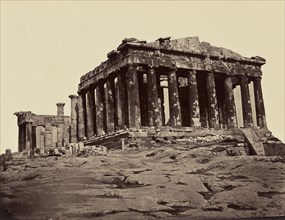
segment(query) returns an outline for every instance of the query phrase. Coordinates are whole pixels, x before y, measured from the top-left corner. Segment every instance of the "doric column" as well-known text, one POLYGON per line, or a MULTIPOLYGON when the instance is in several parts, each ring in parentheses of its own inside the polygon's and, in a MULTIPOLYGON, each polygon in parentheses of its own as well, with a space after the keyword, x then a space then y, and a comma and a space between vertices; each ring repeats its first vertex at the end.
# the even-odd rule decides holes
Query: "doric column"
POLYGON ((125 89, 123 85, 123 77, 121 73, 118 73, 117 80, 115 84, 116 98, 116 112, 117 122, 118 128, 116 129, 123 129, 125 126, 125 113, 124 109, 125 103, 125 95, 124 97, 125 92, 124 91, 125 89))
POLYGON ((44 149, 45 145, 45 128, 42 126, 40 126, 40 148, 43 149, 44 149))
POLYGON ((254 78, 253 82, 254 84, 254 92, 255 102, 256 112, 257 120, 257 124, 260 128, 267 127, 266 119, 265 115, 265 111, 263 98, 261 82, 261 77, 257 77, 259 78, 254 78))
POLYGON ((64 118, 64 142, 63 140, 64 146, 65 146, 69 144, 70 142, 70 122, 69 118, 64 118))
POLYGON ((23 136, 22 131, 22 126, 20 125, 18 125, 18 152, 21 152, 22 150, 22 134, 23 136))
POLYGON ((201 126, 200 119, 199 101, 198 94, 197 83, 196 76, 196 72, 197 71, 193 70, 189 72, 188 77, 189 95, 189 101, 190 119, 190 126, 193 127, 197 127, 201 126))
POLYGON ((40 148, 40 134, 41 136, 40 131, 40 127, 42 126, 37 126, 36 129, 36 148, 40 148))
POLYGON ((25 137, 26 142, 25 140, 25 149, 27 150, 31 150, 32 148, 32 122, 26 122, 26 126, 25 137))
POLYGON ((105 100, 106 112, 105 110, 106 118, 106 128, 107 133, 109 133, 114 132, 115 128, 114 117, 115 113, 114 98, 112 89, 113 85, 113 80, 111 79, 107 79, 106 83, 104 85, 104 92, 105 100))
POLYGON ((77 142, 77 117, 78 101, 78 96, 76 95, 70 95, 69 97, 71 100, 71 116, 70 133, 70 139, 71 143, 73 143, 77 142))
POLYGON ((26 124, 22 124, 21 127, 21 151, 25 150, 26 148, 26 124))
POLYGON ((89 138, 93 136, 94 134, 94 120, 93 107, 94 109, 93 102, 93 98, 92 91, 89 89, 86 95, 86 111, 87 127, 87 138, 89 138))
POLYGON ((59 103, 55 104, 57 105, 57 147, 61 147, 63 146, 64 134, 64 107, 65 103, 59 103))
POLYGON ((208 111, 209 127, 212 128, 219 128, 218 115, 217 99, 216 92, 215 84, 214 73, 213 72, 209 72, 206 79, 207 98, 208 104, 208 111))
POLYGON ((161 114, 160 109, 161 109, 158 102, 157 80, 157 78, 155 70, 152 68, 150 68, 147 73, 147 87, 148 107, 148 125, 149 127, 156 126, 161 126, 161 114))
POLYGON ((176 68, 172 68, 169 73, 168 76, 168 81, 169 101, 170 119, 170 126, 173 127, 177 127, 181 126, 181 109, 179 100, 178 89, 177 77, 176 72, 176 68))
POLYGON ((129 67, 126 74, 127 94, 128 106, 128 119, 129 127, 132 128, 139 128, 141 124, 140 107, 139 97, 138 78, 137 67, 134 65, 129 65, 129 67))
POLYGON ((78 101, 78 140, 82 140, 83 137, 85 137, 85 127, 84 116, 84 112, 83 97, 85 98, 85 95, 83 94, 79 94, 78 101))
POLYGON ((198 92, 200 113, 200 117, 201 127, 208 128, 209 126, 208 114, 207 99, 206 79, 205 74, 204 73, 201 78, 197 79, 197 76, 196 78, 198 85, 198 92))
POLYGON ((226 110, 227 126, 228 128, 232 128, 237 127, 237 123, 236 112, 234 96, 233 90, 232 79, 229 75, 225 79, 224 83, 225 89, 225 100, 226 110))
POLYGON ((57 141, 57 127, 56 126, 52 126, 52 147, 56 147, 57 141))
MULTIPOLYGON (((57 147, 61 147, 63 146, 64 134, 64 128, 65 130, 64 125, 63 123, 59 123, 57 126, 57 147)), ((46 144, 46 141, 45 142, 46 144)))
POLYGON ((45 125, 45 134, 44 138, 45 142, 45 147, 52 147, 52 126, 50 122, 46 122, 45 125))
POLYGON ((103 86, 99 85, 95 88, 94 92, 95 100, 95 110, 96 118, 95 116, 96 124, 96 134, 99 136, 103 134, 104 132, 104 106, 102 98, 102 87, 103 86))
POLYGON ((241 93, 242 105, 243 119, 244 123, 244 127, 251 127, 253 126, 253 122, 252 113, 250 96, 248 84, 248 80, 246 76, 242 76, 240 81, 241 93))

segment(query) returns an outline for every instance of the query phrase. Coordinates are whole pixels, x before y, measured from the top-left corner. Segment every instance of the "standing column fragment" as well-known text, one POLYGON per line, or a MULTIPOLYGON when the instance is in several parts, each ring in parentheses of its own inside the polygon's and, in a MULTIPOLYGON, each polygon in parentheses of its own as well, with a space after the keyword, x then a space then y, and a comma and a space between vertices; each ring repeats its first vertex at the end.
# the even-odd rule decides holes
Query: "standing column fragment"
POLYGON ((83 99, 84 95, 83 94, 79 94, 78 101, 78 140, 82 140, 85 135, 85 129, 84 114, 84 110, 83 99))
POLYGON ((177 77, 176 72, 176 68, 172 68, 174 69, 171 69, 168 75, 168 84, 169 90, 168 88, 169 94, 169 100, 170 118, 170 126, 173 127, 180 127, 181 125, 181 109, 179 100, 178 89, 177 77))
POLYGON ((61 147, 63 146, 64 134, 64 128, 65 130, 64 121, 64 107, 65 103, 57 103, 57 120, 58 124, 57 129, 57 147, 61 147))
POLYGON ((217 101, 216 90, 215 85, 215 81, 214 74, 213 72, 209 72, 206 79, 207 96, 208 106, 208 113, 209 127, 212 128, 219 128, 218 114, 217 101))
POLYGON ((200 119, 199 99, 198 94, 197 83, 196 76, 196 72, 197 71, 193 70, 189 72, 188 77, 189 95, 189 100, 190 118, 190 126, 193 127, 197 127, 201 126, 200 119))
POLYGON ((232 128, 237 127, 237 121, 235 103, 233 90, 232 79, 230 76, 226 77, 224 82, 225 90, 225 98, 226 110, 227 126, 228 128, 232 128))
POLYGON ((158 99, 157 82, 157 78, 155 70, 152 68, 150 68, 147 74, 147 87, 148 107, 148 125, 149 127, 156 126, 161 126, 161 112, 160 103, 158 103, 158 99))
POLYGON ((246 76, 242 76, 240 82, 241 93, 242 105, 242 111, 243 115, 244 127, 252 127, 253 125, 252 111, 251 104, 249 89, 248 84, 248 80, 246 76))
POLYGON ((78 100, 78 96, 74 95, 70 95, 69 97, 71 100, 71 116, 70 133, 70 139, 71 143, 73 143, 77 142, 77 118, 78 100))
POLYGON ((139 97, 138 78, 137 67, 134 65, 130 65, 126 74, 127 84, 128 113, 128 119, 129 127, 132 128, 139 128, 141 124, 140 108, 139 97))
POLYGON ((256 111, 257 121, 257 125, 261 128, 265 127, 266 128, 267 126, 265 114, 265 111, 263 97, 261 83, 261 77, 257 77, 259 78, 254 78, 253 82, 254 84, 254 91, 255 103, 256 111))

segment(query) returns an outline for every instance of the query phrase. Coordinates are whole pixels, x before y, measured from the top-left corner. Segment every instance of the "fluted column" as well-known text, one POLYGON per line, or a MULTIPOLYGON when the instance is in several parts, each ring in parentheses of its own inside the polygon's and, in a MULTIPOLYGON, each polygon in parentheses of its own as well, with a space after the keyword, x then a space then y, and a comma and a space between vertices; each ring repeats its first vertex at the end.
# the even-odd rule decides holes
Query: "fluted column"
POLYGON ((140 107, 139 96, 138 79, 137 66, 133 65, 129 65, 129 67, 126 74, 127 90, 128 110, 128 119, 129 127, 132 128, 139 128, 141 124, 140 107))
POLYGON ((71 116, 70 133, 70 139, 71 143, 73 143, 77 142, 77 118, 78 100, 78 96, 74 95, 70 95, 69 97, 71 100, 71 116))
POLYGON ((95 116, 96 124, 96 134, 99 136, 103 134, 104 132, 104 106, 102 96, 104 95, 102 94, 103 90, 102 85, 97 85, 97 86, 94 91, 95 101, 95 110, 96 118, 95 116))
POLYGON ((240 81, 241 93, 242 105, 243 119, 244 123, 244 127, 252 127, 253 125, 252 111, 251 104, 249 89, 248 84, 248 80, 246 76, 242 76, 240 81))
POLYGON ((116 129, 123 129, 125 126, 125 113, 124 109, 125 103, 125 93, 124 91, 125 89, 123 85, 123 77, 121 73, 118 73, 117 80, 115 84, 116 98, 116 110, 117 124, 118 128, 116 129))
POLYGON ((40 126, 40 148, 43 149, 45 148, 45 128, 42 126, 40 126))
POLYGON ((93 102, 93 98, 94 96, 92 94, 93 91, 91 89, 87 91, 86 98, 86 112, 87 128, 87 138, 89 138, 93 136, 94 134, 94 120, 93 107, 94 109, 93 102))
POLYGON ((57 103, 57 124, 58 122, 57 127, 57 147, 61 147, 63 146, 64 134, 64 128, 65 130, 64 123, 64 107, 65 103, 57 103))
POLYGON ((206 79, 207 96, 208 106, 208 111, 209 127, 212 128, 219 128, 218 113, 217 100, 215 84, 214 74, 213 72, 209 72, 206 79))
POLYGON ((50 122, 46 122, 48 123, 45 123, 45 132, 44 136, 45 134, 44 138, 45 142, 45 147, 52 147, 52 126, 50 122))
POLYGON ((70 142, 70 119, 68 118, 64 118, 64 140, 63 142, 64 146, 68 145, 70 142))
POLYGON ((26 148, 26 124, 22 124, 21 127, 21 151, 25 150, 26 148))
POLYGON ((193 70, 189 72, 188 77, 189 95, 189 101, 190 119, 190 126, 193 127, 197 127, 201 126, 200 119, 199 101, 198 94, 197 83, 196 76, 196 72, 197 71, 193 70))
POLYGON ((85 130, 84 113, 84 107, 83 100, 84 94, 79 94, 78 101, 78 139, 79 141, 82 140, 83 137, 85 137, 85 130))
POLYGON ((147 73, 147 87, 148 107, 148 125, 149 127, 156 126, 161 126, 161 114, 160 109, 161 109, 158 102, 157 80, 157 78, 155 70, 152 68, 150 68, 147 73))
POLYGON ((177 77, 176 72, 176 68, 172 68, 169 73, 168 76, 168 81, 169 101, 170 119, 170 126, 173 127, 177 127, 181 126, 181 109, 179 100, 178 89, 177 77))
POLYGON ((23 136, 22 131, 22 126, 20 125, 18 125, 18 152, 21 152, 22 150, 22 134, 23 136))
POLYGON ((254 90, 255 102, 256 112, 257 120, 257 124, 260 128, 267 127, 266 119, 265 115, 265 111, 263 98, 261 82, 261 77, 257 77, 259 78, 254 78, 253 82, 254 84, 254 90))
POLYGON ((115 112, 114 99, 112 88, 113 86, 113 80, 111 79, 107 79, 106 83, 104 85, 104 92, 105 100, 106 112, 105 110, 106 117, 106 125, 107 133, 114 132, 115 128, 114 117, 115 112))
POLYGON ((25 139, 26 140, 25 143, 25 149, 27 150, 31 150, 32 148, 32 122, 26 122, 26 126, 25 139))
POLYGON ((235 104, 234 95, 233 91, 232 78, 228 76, 225 79, 224 83, 225 89, 225 98, 226 110, 227 126, 228 128, 232 128, 237 127, 237 121, 235 104))

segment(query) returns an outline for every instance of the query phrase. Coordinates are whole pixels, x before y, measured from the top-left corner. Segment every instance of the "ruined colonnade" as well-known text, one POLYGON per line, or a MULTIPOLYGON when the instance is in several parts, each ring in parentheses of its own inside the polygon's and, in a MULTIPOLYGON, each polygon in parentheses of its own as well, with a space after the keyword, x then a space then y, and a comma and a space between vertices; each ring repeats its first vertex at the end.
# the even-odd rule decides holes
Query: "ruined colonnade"
POLYGON ((266 126, 265 114, 261 86, 261 77, 247 77, 243 75, 239 75, 231 76, 227 74, 193 70, 189 70, 173 68, 154 68, 149 66, 132 64, 115 73, 111 74, 86 88, 79 91, 79 98, 75 101, 78 105, 72 105, 72 112, 78 115, 78 125, 73 124, 74 130, 77 125, 78 138, 98 136, 125 128, 156 127, 166 126, 175 127, 186 127, 227 128, 232 128, 237 127, 237 120, 234 94, 233 90, 235 86, 239 85, 241 90, 243 119, 244 127, 253 127, 253 117, 250 98, 249 87, 249 82, 253 80, 254 88, 254 96, 257 120, 257 125, 262 128, 266 126), (167 84, 169 100, 165 102, 163 95, 163 87, 160 82, 163 75, 167 80, 167 84), (169 103, 169 125, 165 120, 165 105, 169 103), (178 82, 181 77, 187 80, 187 86, 182 87, 178 82))

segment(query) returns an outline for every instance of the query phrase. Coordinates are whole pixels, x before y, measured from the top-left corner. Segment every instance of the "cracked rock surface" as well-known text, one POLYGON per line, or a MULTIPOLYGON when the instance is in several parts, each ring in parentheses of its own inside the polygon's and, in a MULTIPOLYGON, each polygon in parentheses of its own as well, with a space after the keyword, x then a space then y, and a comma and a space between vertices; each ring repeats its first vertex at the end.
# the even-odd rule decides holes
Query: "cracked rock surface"
POLYGON ((57 157, 37 158, 33 160, 23 159, 13 159, 7 166, 7 170, 1 172, 1 209, 0 219, 122 219, 153 219, 226 218, 244 218, 284 216, 285 192, 284 182, 285 172, 284 167, 285 161, 284 157, 246 156, 228 156, 222 151, 217 151, 217 145, 213 145, 189 150, 185 147, 158 147, 150 149, 140 149, 123 151, 111 151, 106 156, 86 157, 82 158, 61 156, 57 157))

